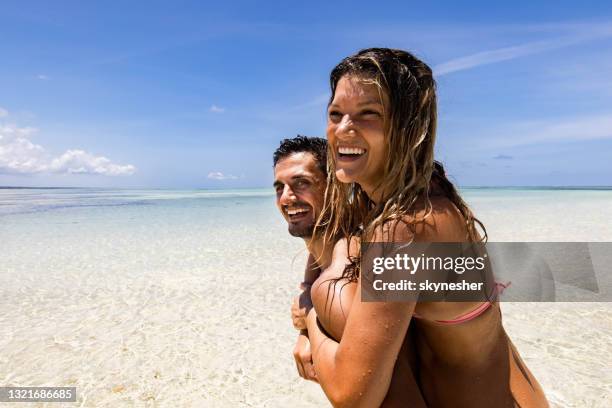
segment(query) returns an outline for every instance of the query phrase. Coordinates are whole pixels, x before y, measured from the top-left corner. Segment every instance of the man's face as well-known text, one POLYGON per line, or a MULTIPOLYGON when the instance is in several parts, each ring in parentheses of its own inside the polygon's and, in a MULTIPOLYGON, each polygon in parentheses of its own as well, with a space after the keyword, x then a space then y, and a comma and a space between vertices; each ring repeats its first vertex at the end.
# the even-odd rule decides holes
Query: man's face
POLYGON ((274 171, 275 175, 274 186, 276 193, 276 204, 288 223, 288 229, 291 236, 306 238, 311 237, 314 226, 323 204, 326 179, 322 171, 317 167, 315 157, 310 152, 300 152, 291 154, 277 162, 274 171))

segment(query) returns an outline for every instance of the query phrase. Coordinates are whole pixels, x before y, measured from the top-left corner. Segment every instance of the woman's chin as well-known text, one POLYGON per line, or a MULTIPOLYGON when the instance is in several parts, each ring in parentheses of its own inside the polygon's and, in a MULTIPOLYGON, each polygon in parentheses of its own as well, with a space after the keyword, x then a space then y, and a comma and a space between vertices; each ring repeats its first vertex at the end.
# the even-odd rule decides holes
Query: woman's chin
POLYGON ((355 180, 353 176, 348 172, 343 169, 338 169, 335 174, 338 181, 345 184, 351 183, 356 181, 355 180))

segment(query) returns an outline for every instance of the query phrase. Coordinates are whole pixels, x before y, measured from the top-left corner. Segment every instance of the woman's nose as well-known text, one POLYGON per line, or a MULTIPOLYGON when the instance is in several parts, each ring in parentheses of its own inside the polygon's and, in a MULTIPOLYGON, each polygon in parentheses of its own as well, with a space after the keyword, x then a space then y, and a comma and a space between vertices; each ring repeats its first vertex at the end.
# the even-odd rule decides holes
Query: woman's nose
POLYGON ((347 133, 352 130, 353 125, 353 121, 352 120, 348 114, 345 114, 342 118, 338 125, 337 130, 336 128, 337 133, 347 133))

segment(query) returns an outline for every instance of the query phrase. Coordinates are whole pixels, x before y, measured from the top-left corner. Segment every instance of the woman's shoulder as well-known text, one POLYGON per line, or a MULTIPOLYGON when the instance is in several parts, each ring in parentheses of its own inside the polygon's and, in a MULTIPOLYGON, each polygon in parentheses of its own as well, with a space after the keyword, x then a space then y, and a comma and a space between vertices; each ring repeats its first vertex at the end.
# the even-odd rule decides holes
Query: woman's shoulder
POLYGON ((412 212, 397 219, 387 221, 383 226, 382 231, 386 232, 387 237, 384 241, 392 240, 397 242, 414 241, 445 242, 461 242, 467 240, 467 228, 466 221, 458 209, 451 200, 443 196, 436 196, 429 198, 430 205, 420 204, 412 212))

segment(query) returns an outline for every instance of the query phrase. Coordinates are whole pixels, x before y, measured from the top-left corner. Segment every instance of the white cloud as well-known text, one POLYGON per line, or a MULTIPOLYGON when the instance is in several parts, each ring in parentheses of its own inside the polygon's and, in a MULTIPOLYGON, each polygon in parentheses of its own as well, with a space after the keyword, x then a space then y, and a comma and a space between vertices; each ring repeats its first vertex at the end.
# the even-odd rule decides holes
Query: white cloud
POLYGON ((7 117, 9 113, 8 112, 7 110, 2 108, 1 106, 0 108, 0 118, 7 117))
POLYGON ((0 173, 19 174, 46 173, 75 174, 96 174, 112 176, 125 175, 132 175, 136 169, 133 165, 122 165, 111 162, 108 158, 101 156, 95 156, 82 150, 68 150, 60 156, 54 158, 40 145, 31 142, 30 138, 37 130, 33 128, 22 128, 12 125, 0 126, 0 173))
POLYGON ((536 41, 518 45, 480 52, 454 59, 438 65, 433 68, 436 76, 439 76, 480 66, 514 59, 525 56, 541 53, 547 51, 566 47, 602 38, 612 37, 612 29, 606 26, 598 25, 580 25, 582 26, 557 27, 571 31, 568 35, 563 36, 548 40, 536 41))
POLYGON ((540 41, 525 44, 481 52, 458 58, 449 61, 435 66, 433 70, 438 77, 446 74, 469 69, 483 65, 509 60, 561 47, 566 44, 550 41, 540 41))
POLYGON ((0 126, 0 173, 36 173, 46 171, 46 155, 42 146, 33 143, 28 139, 37 130, 33 128, 20 128, 8 125, 6 126, 0 126))
POLYGON ((56 173, 85 174, 98 174, 111 176, 126 175, 132 175, 135 171, 134 165, 121 165, 112 163, 108 158, 101 156, 95 156, 82 150, 68 150, 61 156, 53 159, 49 166, 49 170, 56 173))
POLYGON ((48 76, 43 74, 39 74, 38 76, 37 74, 37 79, 42 80, 46 80, 50 78, 48 76))
POLYGON ((493 139, 489 138, 490 142, 485 144, 498 148, 531 145, 541 143, 570 142, 603 139, 612 139, 612 114, 584 116, 567 119, 541 120, 510 124, 505 127, 499 126, 496 131, 499 135, 500 132, 503 136, 493 139))
POLYGON ((238 177, 230 174, 226 175, 225 175, 221 172, 210 172, 207 177, 208 179, 217 180, 233 180, 238 179, 238 177))
POLYGON ((210 111, 214 113, 223 113, 225 112, 225 108, 219 107, 213 104, 210 108, 210 111))

